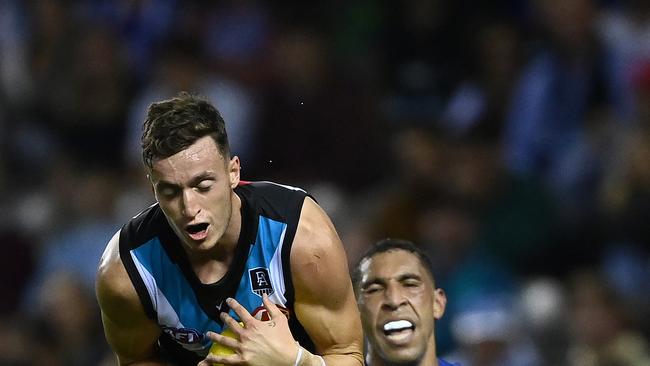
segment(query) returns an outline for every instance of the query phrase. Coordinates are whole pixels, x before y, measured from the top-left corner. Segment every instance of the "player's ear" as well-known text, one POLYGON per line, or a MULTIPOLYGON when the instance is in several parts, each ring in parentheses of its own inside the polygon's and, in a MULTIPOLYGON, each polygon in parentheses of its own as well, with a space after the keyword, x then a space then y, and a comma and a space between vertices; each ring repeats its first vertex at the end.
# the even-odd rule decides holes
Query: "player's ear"
POLYGON ((433 295, 433 313, 436 320, 440 319, 443 315, 446 307, 447 298, 445 292, 439 288, 435 288, 433 295))
POLYGON ((236 188, 240 181, 240 172, 241 170, 240 161, 238 156, 233 156, 228 163, 228 168, 230 184, 231 188, 236 188))

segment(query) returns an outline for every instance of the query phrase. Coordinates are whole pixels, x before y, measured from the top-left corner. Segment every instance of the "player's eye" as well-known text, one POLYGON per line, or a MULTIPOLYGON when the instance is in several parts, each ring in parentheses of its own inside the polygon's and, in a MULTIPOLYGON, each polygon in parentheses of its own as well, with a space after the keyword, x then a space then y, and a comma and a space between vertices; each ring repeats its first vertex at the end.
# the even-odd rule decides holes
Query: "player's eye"
POLYGON ((366 294, 373 294, 379 292, 382 288, 383 287, 377 284, 373 284, 363 289, 363 292, 366 294))
POLYGON ((197 185, 197 189, 202 192, 206 192, 209 191, 212 186, 214 182, 213 180, 203 180, 197 185))
POLYGON ((165 187, 161 189, 158 192, 160 196, 161 196, 168 199, 175 197, 178 193, 178 189, 176 189, 172 187, 165 187))
POLYGON ((420 285, 420 281, 416 280, 407 280, 403 282, 403 285, 406 287, 417 287, 420 285))

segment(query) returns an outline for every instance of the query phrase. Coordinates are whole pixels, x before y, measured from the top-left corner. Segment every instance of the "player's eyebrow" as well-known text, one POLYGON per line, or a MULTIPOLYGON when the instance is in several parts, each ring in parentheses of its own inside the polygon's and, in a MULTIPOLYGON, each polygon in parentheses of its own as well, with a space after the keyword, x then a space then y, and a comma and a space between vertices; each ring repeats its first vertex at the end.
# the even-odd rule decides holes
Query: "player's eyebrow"
MULTIPOLYGON (((381 277, 372 277, 361 283, 360 288, 364 289, 374 284, 384 285, 388 279, 381 277)), ((416 273, 406 272, 399 275, 395 277, 397 281, 401 282, 404 281, 413 279, 415 280, 422 281, 422 276, 416 273)))
POLYGON ((205 171, 201 173, 192 178, 189 182, 189 185, 192 186, 196 185, 202 181, 205 180, 214 180, 215 176, 213 172, 211 171, 205 171))
POLYGON ((161 180, 156 183, 155 186, 156 189, 163 189, 167 188, 178 189, 180 186, 174 183, 169 182, 161 180))
POLYGON ((420 280, 421 282, 422 278, 419 274, 408 272, 406 273, 404 273, 398 276, 398 281, 403 281, 412 279, 419 280, 420 280))

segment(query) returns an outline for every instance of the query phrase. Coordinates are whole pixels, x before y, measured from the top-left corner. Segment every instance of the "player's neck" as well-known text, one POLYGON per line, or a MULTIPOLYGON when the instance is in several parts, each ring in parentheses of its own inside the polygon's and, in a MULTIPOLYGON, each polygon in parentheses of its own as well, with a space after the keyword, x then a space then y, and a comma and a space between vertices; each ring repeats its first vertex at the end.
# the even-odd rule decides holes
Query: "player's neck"
POLYGON ((212 259, 217 260, 230 259, 234 256, 241 233, 242 227, 242 212, 241 214, 242 203, 240 198, 233 190, 230 195, 232 195, 231 216, 227 227, 224 233, 216 245, 211 252, 212 259))

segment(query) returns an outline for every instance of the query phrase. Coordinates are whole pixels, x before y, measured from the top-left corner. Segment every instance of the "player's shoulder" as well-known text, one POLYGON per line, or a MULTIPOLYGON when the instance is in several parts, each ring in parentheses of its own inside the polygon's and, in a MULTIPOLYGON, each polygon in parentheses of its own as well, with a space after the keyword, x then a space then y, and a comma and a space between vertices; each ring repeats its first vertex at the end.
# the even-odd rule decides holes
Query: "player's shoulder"
POLYGON ((122 230, 119 230, 110 240, 100 260, 97 273, 96 282, 96 293, 99 301, 102 308, 111 307, 116 302, 121 303, 125 300, 137 300, 137 295, 124 266, 121 259, 119 247, 122 230))
POLYGON ((110 239, 100 260, 96 280, 96 292, 101 304, 114 300, 122 302, 126 300, 135 302, 138 298, 137 294, 124 264, 122 256, 131 249, 135 248, 156 236, 168 225, 158 204, 153 204, 132 218, 110 239))
POLYGON ((290 258, 290 265, 296 297, 308 302, 313 301, 325 304, 332 308, 340 308, 347 302, 342 299, 348 299, 354 302, 347 264, 346 254, 342 243, 331 221, 323 209, 312 200, 307 198, 304 203, 300 220, 291 249, 290 258), (324 299, 323 294, 328 294, 324 299))
POLYGON ((292 263, 296 263, 299 266, 306 264, 304 261, 310 262, 312 260, 335 260, 338 256, 335 254, 342 251, 342 244, 334 226, 331 220, 325 211, 312 199, 308 197, 304 201, 293 244, 291 253, 292 263))
POLYGON ((120 240, 121 230, 118 230, 108 243, 100 260, 97 270, 97 275, 96 288, 98 295, 119 295, 124 293, 128 293, 128 289, 130 282, 120 256, 120 240))
POLYGON ((315 200, 309 197, 303 201, 300 217, 299 228, 303 231, 305 231, 311 235, 317 234, 322 232, 327 233, 331 232, 334 228, 327 214, 318 204, 315 200))

